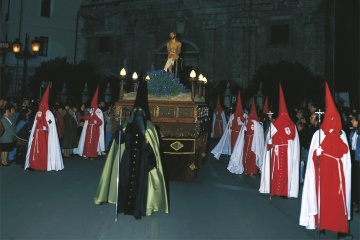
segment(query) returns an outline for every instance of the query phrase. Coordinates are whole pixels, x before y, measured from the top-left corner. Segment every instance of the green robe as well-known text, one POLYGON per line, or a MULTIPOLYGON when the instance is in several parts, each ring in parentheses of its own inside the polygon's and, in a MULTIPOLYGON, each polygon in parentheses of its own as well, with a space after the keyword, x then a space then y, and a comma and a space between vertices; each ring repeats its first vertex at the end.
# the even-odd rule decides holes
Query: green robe
MULTIPOLYGON (((156 160, 156 168, 153 168, 148 174, 148 188, 146 210, 146 215, 148 216, 152 214, 152 212, 161 211, 168 213, 168 201, 164 177, 159 150, 159 139, 155 127, 151 121, 147 121, 147 129, 145 135, 146 140, 148 141, 154 152, 156 160)), ((114 204, 116 203, 117 176, 118 168, 119 146, 114 140, 108 154, 106 161, 98 186, 94 199, 95 204, 101 204, 107 202, 114 204)), ((125 148, 125 144, 121 144, 121 158, 125 148)), ((125 132, 126 122, 123 127, 123 132, 125 132)))

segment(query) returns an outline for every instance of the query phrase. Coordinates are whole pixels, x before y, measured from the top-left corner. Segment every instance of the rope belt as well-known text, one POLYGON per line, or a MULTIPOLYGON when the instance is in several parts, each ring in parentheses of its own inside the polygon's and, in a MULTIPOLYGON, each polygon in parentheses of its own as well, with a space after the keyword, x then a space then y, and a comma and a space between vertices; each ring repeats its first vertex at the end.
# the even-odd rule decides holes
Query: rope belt
POLYGON ((340 184, 338 194, 340 194, 341 193, 343 201, 344 209, 345 211, 345 215, 347 215, 347 210, 345 200, 344 191, 342 182, 340 166, 340 159, 328 154, 324 153, 323 154, 323 155, 327 156, 333 159, 337 160, 338 168, 338 172, 340 184))
POLYGON ((223 131, 222 130, 222 120, 220 120, 216 119, 216 120, 218 123, 219 131, 222 136, 223 131))
MULTIPOLYGON (((46 131, 48 130, 40 129, 36 129, 35 136, 35 143, 34 147, 36 151, 36 154, 40 153, 39 152, 39 147, 38 149, 39 145, 39 131, 46 131)), ((33 159, 31 160, 35 160, 35 154, 33 154, 33 159)))

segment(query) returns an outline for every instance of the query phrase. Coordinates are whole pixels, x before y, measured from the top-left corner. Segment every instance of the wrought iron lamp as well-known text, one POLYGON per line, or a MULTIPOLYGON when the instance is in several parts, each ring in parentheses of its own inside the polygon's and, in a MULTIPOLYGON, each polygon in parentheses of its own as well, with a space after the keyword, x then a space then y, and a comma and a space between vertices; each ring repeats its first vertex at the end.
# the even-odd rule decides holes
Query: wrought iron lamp
POLYGON ((26 85, 27 81, 28 61, 30 59, 36 58, 37 54, 40 50, 41 45, 39 40, 38 37, 34 37, 36 38, 31 42, 31 50, 30 52, 29 46, 29 42, 30 42, 28 33, 26 33, 24 48, 23 50, 22 48, 22 44, 18 37, 12 44, 12 50, 15 55, 16 58, 19 59, 21 58, 24 59, 23 68, 23 75, 22 86, 23 86, 22 90, 24 91, 24 86, 26 85))

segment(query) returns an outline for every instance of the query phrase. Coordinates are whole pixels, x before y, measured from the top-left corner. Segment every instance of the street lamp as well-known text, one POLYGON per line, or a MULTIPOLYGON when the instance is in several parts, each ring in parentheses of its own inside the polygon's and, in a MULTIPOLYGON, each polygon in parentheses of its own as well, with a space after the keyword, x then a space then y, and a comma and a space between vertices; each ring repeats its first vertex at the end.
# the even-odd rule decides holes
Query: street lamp
POLYGON ((120 87, 120 93, 119 100, 123 99, 124 95, 124 81, 126 78, 126 72, 125 68, 122 68, 120 72, 120 78, 121 82, 120 87))
POLYGON ((191 97, 192 101, 194 101, 195 95, 195 87, 196 77, 196 73, 193 69, 190 74, 189 82, 190 81, 192 85, 191 97))
POLYGON ((132 76, 132 78, 134 82, 134 92, 138 91, 136 90, 136 86, 138 81, 138 76, 136 72, 134 72, 132 76))
POLYGON ((23 68, 23 70, 22 91, 24 91, 25 86, 27 82, 28 60, 28 59, 32 59, 37 57, 37 54, 40 50, 40 42, 38 38, 37 37, 32 41, 31 42, 31 50, 30 52, 29 46, 29 42, 30 42, 28 33, 26 33, 24 48, 22 51, 22 45, 18 37, 12 44, 12 50, 15 55, 16 59, 24 59, 23 68))

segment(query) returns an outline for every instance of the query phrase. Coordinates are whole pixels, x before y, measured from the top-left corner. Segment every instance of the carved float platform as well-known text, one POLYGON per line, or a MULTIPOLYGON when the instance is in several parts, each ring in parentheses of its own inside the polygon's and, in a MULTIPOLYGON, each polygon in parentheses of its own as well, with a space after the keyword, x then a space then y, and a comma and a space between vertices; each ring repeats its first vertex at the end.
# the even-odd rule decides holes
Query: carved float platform
MULTIPOLYGON (((208 142, 210 127, 209 108, 203 99, 196 98, 192 102, 190 94, 179 94, 178 96, 170 98, 158 98, 149 96, 149 105, 151 117, 151 121, 158 127, 161 147, 163 167, 166 178, 171 181, 195 181, 198 168, 206 163, 208 142)), ((136 93, 126 93, 124 97, 115 104, 114 115, 118 117, 121 110, 122 112, 122 120, 127 121, 134 104, 136 93)))

